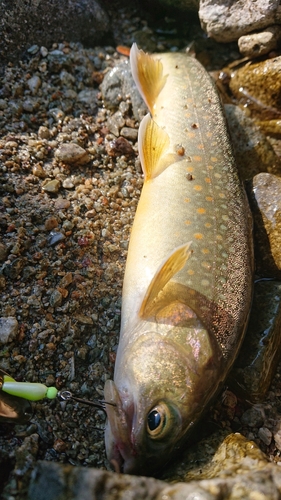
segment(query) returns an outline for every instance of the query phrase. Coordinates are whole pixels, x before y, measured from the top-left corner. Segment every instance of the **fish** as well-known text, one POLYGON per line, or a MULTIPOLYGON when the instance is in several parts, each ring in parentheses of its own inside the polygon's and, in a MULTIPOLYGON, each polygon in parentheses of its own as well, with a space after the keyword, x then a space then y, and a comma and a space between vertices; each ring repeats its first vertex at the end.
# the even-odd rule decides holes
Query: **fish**
POLYGON ((251 306, 253 285, 253 261, 252 220, 245 191, 238 175, 220 99, 210 76, 197 60, 183 53, 168 53, 149 55, 133 44, 130 54, 132 76, 150 112, 141 121, 138 134, 138 149, 144 176, 144 182, 130 237, 122 294, 121 326, 113 379, 105 381, 104 398, 108 401, 105 440, 107 457, 116 471, 132 474, 157 475, 169 461, 181 451, 194 431, 196 425, 224 383, 227 375, 239 351, 247 325, 251 306))

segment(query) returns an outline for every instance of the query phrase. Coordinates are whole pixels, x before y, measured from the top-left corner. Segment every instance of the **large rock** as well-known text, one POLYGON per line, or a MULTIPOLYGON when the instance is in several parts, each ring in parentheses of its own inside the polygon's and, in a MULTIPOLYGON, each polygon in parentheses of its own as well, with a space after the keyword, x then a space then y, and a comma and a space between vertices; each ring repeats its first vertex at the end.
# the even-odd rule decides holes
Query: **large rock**
POLYGON ((199 15, 203 29, 212 37, 221 42, 228 42, 236 40, 240 37, 256 30, 260 30, 276 23, 280 22, 280 13, 279 0, 257 0, 254 2, 251 0, 200 0, 199 15))
POLYGON ((109 20, 106 13, 96 0, 64 0, 56 1, 30 0, 28 3, 21 0, 3 0, 0 3, 0 30, 1 34, 0 43, 0 61, 3 63, 16 60, 27 47, 34 44, 49 46, 53 43, 65 40, 70 41, 78 41, 85 44, 91 44, 98 43, 105 32, 109 31, 109 20))

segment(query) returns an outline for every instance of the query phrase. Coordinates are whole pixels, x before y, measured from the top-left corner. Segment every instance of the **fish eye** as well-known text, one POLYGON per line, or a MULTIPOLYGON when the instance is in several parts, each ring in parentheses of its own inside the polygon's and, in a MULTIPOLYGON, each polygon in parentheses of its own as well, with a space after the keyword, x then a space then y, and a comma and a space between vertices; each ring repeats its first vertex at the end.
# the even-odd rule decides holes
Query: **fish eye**
POLYGON ((167 432, 170 428, 168 424, 171 413, 167 405, 163 403, 163 404, 157 406, 151 409, 147 416, 147 432, 151 438, 162 438, 167 432))

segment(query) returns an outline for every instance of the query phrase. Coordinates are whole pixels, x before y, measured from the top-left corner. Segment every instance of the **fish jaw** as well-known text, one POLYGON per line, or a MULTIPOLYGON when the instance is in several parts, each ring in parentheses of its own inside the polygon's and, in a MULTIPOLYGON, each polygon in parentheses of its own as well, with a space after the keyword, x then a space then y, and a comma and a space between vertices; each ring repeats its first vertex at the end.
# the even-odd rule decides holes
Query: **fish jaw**
POLYGON ((132 417, 133 411, 133 404, 132 400, 128 398, 126 394, 123 395, 123 402, 115 384, 112 380, 107 380, 105 384, 104 393, 106 404, 107 420, 105 430, 105 442, 108 460, 117 472, 126 472, 134 468, 135 456, 135 450, 131 440, 132 417))

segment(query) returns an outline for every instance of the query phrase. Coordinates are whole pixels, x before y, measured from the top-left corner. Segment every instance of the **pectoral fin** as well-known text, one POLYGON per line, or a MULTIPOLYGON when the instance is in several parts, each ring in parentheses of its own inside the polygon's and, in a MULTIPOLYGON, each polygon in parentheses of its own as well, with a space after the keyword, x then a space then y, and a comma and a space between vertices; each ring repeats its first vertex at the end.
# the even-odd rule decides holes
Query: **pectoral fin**
POLYGON ((158 296, 165 286, 177 272, 178 272, 183 268, 191 254, 190 248, 191 242, 189 242, 176 248, 172 252, 165 261, 159 268, 152 279, 142 302, 139 312, 139 316, 142 318, 145 318, 149 316, 153 310, 156 301, 158 296))
POLYGON ((147 105, 151 113, 153 114, 153 108, 157 97, 166 83, 166 79, 168 75, 163 76, 163 66, 160 60, 155 59, 138 48, 135 42, 132 46, 130 53, 130 60, 132 75, 139 91, 147 105))

